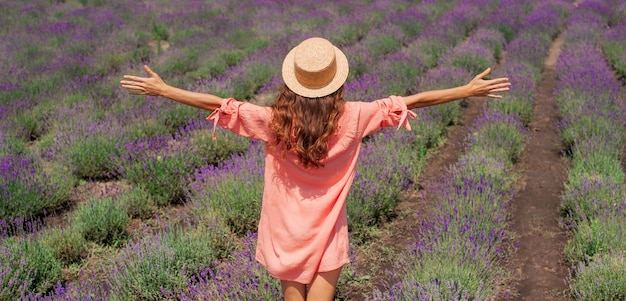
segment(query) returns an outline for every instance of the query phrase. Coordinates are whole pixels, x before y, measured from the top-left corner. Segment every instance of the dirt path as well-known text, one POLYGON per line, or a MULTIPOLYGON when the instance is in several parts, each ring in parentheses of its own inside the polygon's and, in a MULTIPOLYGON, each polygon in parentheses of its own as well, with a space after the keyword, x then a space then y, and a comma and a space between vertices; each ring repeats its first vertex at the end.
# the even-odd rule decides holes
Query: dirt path
POLYGON ((532 135, 527 143, 520 165, 522 169, 521 189, 516 195, 512 210, 513 229, 517 235, 520 246, 512 259, 516 289, 511 300, 568 300, 564 294, 566 287, 565 279, 568 272, 564 262, 563 250, 567 240, 565 231, 559 226, 559 212, 560 196, 566 176, 566 165, 560 155, 560 134, 554 126, 559 116, 553 95, 556 84, 554 66, 558 58, 565 34, 561 34, 553 43, 549 51, 541 81, 538 84, 538 93, 535 100, 534 114, 535 120, 529 125, 532 135))

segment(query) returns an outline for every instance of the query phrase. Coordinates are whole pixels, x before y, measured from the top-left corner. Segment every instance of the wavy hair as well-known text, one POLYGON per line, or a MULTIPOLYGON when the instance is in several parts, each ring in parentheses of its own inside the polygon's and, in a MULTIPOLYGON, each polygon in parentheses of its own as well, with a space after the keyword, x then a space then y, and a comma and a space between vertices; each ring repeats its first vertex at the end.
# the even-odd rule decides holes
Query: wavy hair
POLYGON ((321 162, 328 154, 328 139, 337 130, 339 117, 343 111, 345 102, 343 98, 343 86, 333 93, 324 97, 312 98, 304 97, 295 93, 284 84, 272 107, 272 119, 269 126, 275 135, 274 147, 280 147, 283 155, 288 151, 294 150, 300 163, 306 168, 324 166, 321 162))

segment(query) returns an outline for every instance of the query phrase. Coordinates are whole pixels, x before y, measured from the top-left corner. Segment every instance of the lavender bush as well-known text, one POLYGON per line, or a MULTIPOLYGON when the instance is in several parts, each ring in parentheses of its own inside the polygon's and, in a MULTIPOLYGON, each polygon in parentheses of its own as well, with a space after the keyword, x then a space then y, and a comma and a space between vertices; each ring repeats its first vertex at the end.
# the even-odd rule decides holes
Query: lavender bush
POLYGON ((8 154, 0 159, 0 203, 0 219, 5 219, 21 217, 35 217, 43 214, 45 209, 53 209, 67 202, 70 195, 73 182, 72 177, 67 175, 64 171, 56 168, 51 172, 45 172, 41 163, 29 156, 8 154))
POLYGON ((495 112, 491 113, 485 113, 476 121, 475 128, 469 138, 469 152, 480 153, 486 153, 488 157, 499 158, 516 163, 523 150, 525 129, 520 120, 518 115, 505 115, 495 112))
POLYGON ((282 298, 282 294, 279 281, 268 274, 265 268, 258 263, 255 258, 256 234, 248 233, 243 242, 242 248, 234 252, 229 259, 221 263, 216 262, 210 267, 204 268, 195 276, 189 279, 186 287, 164 292, 164 297, 182 300, 277 300, 282 298))
MULTIPOLYGON (((615 76, 597 45, 605 43, 600 31, 608 25, 613 3, 609 1, 589 1, 575 9, 569 25, 574 29, 572 37, 568 35, 557 68, 558 81, 555 93, 559 107, 564 116, 561 123, 563 139, 572 157, 572 165, 563 195, 562 209, 572 233, 565 250, 567 258, 573 265, 573 274, 568 279, 572 297, 578 300, 612 300, 623 299, 621 277, 623 272, 624 224, 622 219, 624 205, 622 192, 626 177, 620 163, 624 147, 624 104, 618 96, 622 87, 614 80, 615 76)), ((607 60, 611 55, 610 46, 605 46, 604 50, 607 60)))
POLYGON ((126 209, 121 206, 112 199, 108 198, 103 200, 92 199, 75 211, 73 215, 73 225, 77 230, 86 240, 107 245, 118 245, 126 238, 126 229, 129 219, 126 209))
POLYGON ((61 278, 61 265, 54 255, 54 250, 39 241, 35 239, 23 238, 10 238, 4 240, 0 246, 0 282, 2 285, 0 289, 0 299, 5 300, 11 300, 16 297, 25 295, 29 292, 33 292, 42 294, 47 292, 61 278))
POLYGON ((211 218, 201 219, 202 222, 183 231, 183 228, 175 226, 164 232, 153 236, 145 236, 137 241, 131 242, 121 250, 114 260, 114 267, 108 283, 111 288, 109 300, 163 300, 169 291, 179 290, 188 286, 187 279, 192 279, 203 272, 210 264, 228 251, 224 249, 221 241, 224 234, 211 218))
POLYGON ((260 215, 263 184, 264 166, 263 158, 265 153, 264 146, 259 142, 252 142, 246 155, 236 154, 214 166, 210 165, 196 171, 189 190, 191 202, 202 212, 206 211, 214 212, 220 216, 234 233, 243 234, 257 229, 257 225, 260 215))
POLYGON ((625 268, 626 264, 623 251, 614 251, 616 252, 602 253, 595 257, 593 261, 585 262, 581 262, 574 267, 574 276, 569 279, 570 289, 574 297, 578 300, 588 301, 597 300, 620 300, 626 298, 625 291, 626 293, 626 272, 625 268))

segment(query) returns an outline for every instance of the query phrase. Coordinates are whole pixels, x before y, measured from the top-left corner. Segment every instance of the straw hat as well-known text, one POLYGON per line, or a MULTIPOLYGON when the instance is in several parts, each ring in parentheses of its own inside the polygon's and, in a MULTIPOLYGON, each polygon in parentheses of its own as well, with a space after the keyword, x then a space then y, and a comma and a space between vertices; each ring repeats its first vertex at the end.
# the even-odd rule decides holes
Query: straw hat
POLYGON ((342 86, 346 80, 349 70, 348 62, 346 57, 343 52, 333 45, 328 40, 318 37, 314 37, 305 40, 291 50, 284 59, 282 69, 282 76, 285 83, 293 92, 305 97, 313 98, 326 96, 334 92, 342 86))

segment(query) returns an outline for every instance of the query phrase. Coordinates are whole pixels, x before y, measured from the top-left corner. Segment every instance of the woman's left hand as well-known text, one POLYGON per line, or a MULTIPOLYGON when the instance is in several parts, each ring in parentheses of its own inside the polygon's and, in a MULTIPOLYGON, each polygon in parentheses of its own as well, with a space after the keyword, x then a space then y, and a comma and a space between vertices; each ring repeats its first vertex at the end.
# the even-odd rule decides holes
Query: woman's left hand
POLYGON ((490 73, 491 69, 487 67, 487 69, 473 78, 466 86, 469 92, 470 96, 485 96, 493 98, 501 98, 503 96, 492 93, 499 92, 503 92, 508 91, 511 84, 507 78, 499 78, 488 80, 482 79, 490 73))

